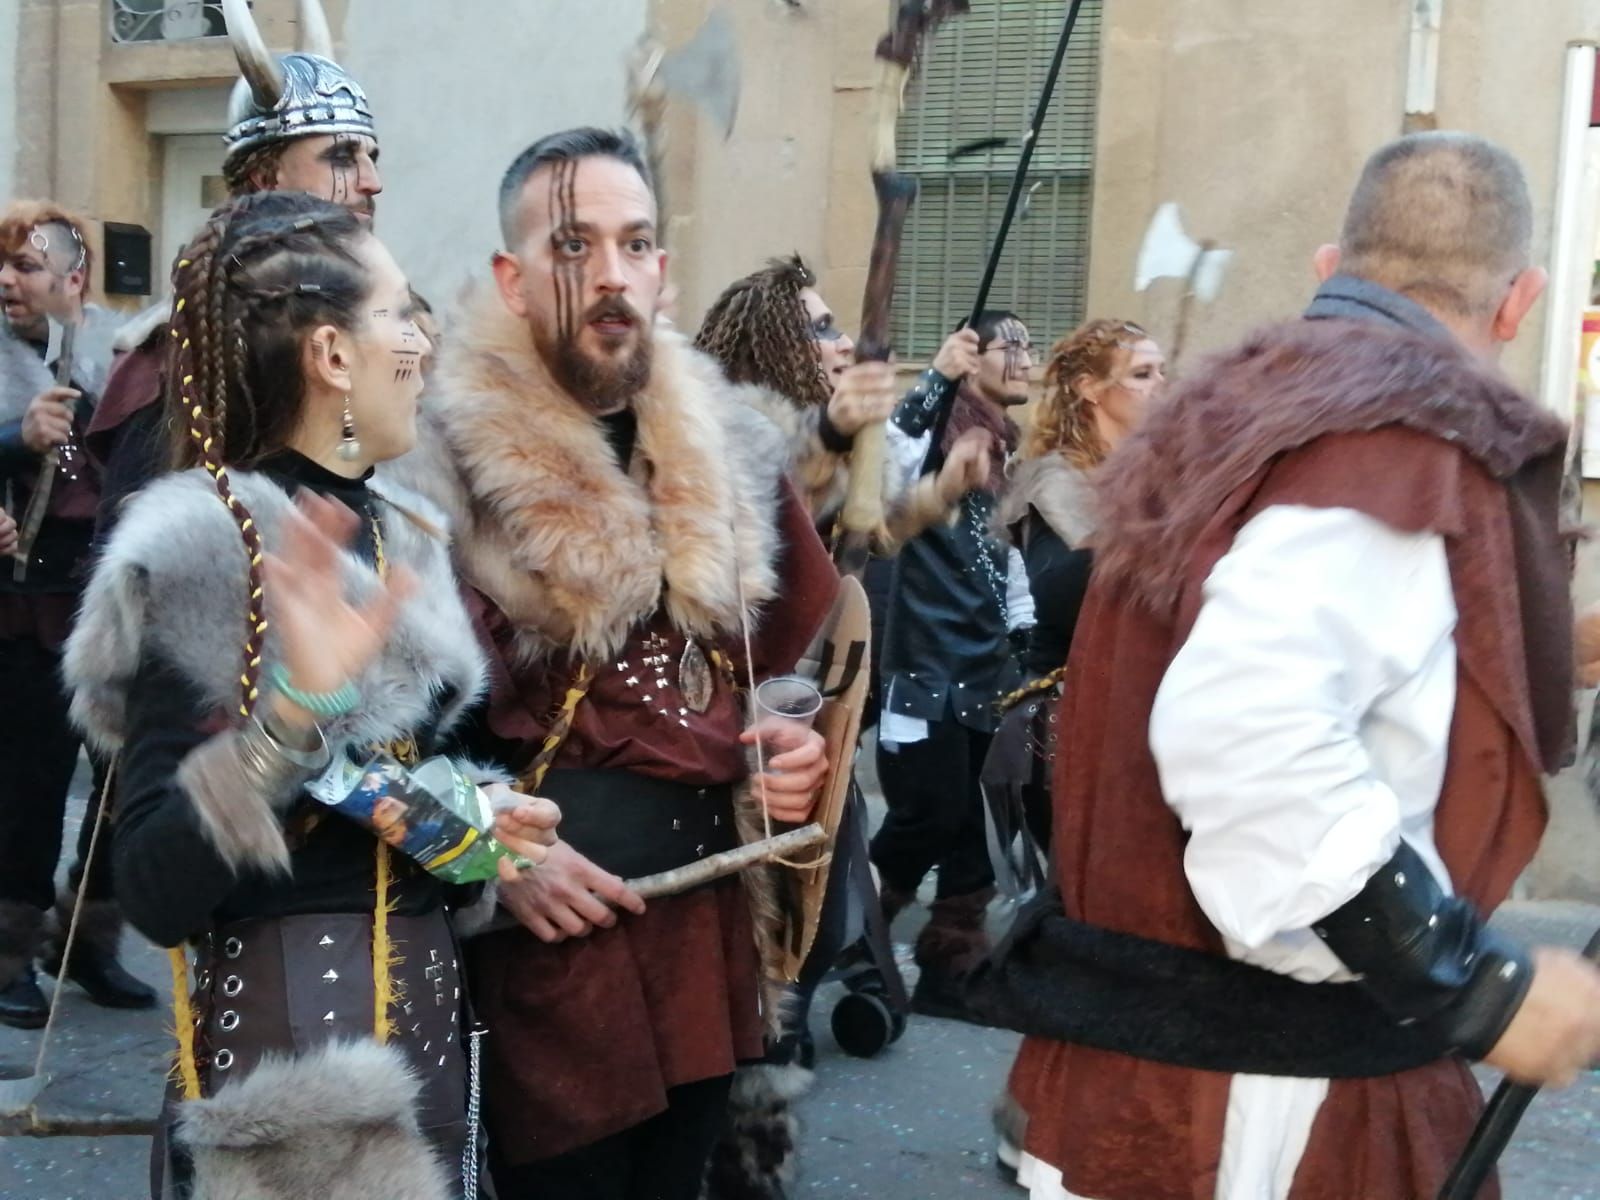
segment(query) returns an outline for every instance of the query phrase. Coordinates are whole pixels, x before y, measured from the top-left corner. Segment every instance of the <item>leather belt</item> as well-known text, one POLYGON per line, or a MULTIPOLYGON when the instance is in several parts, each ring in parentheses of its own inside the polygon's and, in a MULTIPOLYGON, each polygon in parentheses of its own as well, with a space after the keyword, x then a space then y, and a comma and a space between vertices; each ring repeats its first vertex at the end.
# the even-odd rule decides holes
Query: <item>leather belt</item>
POLYGON ((627 880, 671 870, 739 845, 734 816, 732 785, 697 786, 652 778, 622 769, 552 769, 546 776, 538 792, 561 807, 560 837, 600 867, 627 880))

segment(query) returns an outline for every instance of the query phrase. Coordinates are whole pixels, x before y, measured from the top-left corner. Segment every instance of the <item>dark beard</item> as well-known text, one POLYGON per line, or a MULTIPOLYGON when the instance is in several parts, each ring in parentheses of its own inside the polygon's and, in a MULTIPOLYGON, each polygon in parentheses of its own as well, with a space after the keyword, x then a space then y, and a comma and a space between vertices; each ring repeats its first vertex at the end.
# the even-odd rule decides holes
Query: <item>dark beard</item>
POLYGON ((606 414, 626 407, 649 383, 653 365, 653 348, 649 326, 631 307, 620 301, 596 304, 582 318, 579 329, 604 316, 624 315, 633 320, 638 339, 630 354, 619 362, 592 357, 579 348, 576 335, 551 337, 543 328, 534 327, 535 343, 554 379, 574 400, 593 413, 606 414))

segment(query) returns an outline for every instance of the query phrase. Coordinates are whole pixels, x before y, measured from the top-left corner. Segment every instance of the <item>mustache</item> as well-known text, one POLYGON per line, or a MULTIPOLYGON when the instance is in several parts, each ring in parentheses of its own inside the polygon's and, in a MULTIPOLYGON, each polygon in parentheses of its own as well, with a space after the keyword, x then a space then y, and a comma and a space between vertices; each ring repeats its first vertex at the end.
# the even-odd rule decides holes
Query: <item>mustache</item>
POLYGON ((610 297, 597 302, 584 312, 580 324, 588 325, 601 320, 624 320, 637 326, 643 326, 644 322, 641 314, 632 305, 619 297, 610 297))

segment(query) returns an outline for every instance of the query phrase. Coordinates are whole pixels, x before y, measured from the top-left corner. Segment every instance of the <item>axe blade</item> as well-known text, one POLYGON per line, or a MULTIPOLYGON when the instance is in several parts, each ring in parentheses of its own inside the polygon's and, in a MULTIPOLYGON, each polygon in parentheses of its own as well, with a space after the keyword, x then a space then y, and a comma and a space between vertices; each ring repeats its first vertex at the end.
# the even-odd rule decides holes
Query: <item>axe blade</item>
POLYGON ((668 95, 690 100, 702 107, 721 130, 725 139, 731 136, 736 122, 741 89, 741 71, 733 22, 725 7, 718 7, 711 12, 691 40, 662 58, 655 77, 668 95))

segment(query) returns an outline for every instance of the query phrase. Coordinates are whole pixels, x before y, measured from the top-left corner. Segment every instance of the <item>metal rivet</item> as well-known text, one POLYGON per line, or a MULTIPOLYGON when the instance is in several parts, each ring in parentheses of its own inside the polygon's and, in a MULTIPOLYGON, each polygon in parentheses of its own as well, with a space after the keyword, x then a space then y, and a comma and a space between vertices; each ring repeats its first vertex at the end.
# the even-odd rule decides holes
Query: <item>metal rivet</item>
POLYGON ((1394 879, 1396 886, 1401 887, 1406 886, 1407 878, 1404 872, 1396 872, 1394 879))
POLYGON ((672 822, 672 828, 674 832, 681 831, 681 820, 675 817, 672 822))
POLYGON ((243 990, 243 982, 241 978, 235 975, 230 975, 223 982, 222 989, 225 995, 229 998, 237 997, 243 990))
POLYGON ((197 977, 197 988, 203 991, 209 989, 211 985, 213 976, 211 970, 202 970, 197 977))
POLYGON ((238 959, 242 953, 242 941, 237 937, 229 937, 224 944, 224 954, 227 959, 238 959))
POLYGON ((454 1031, 447 1034, 447 1043, 453 1043, 454 1041, 455 1035, 454 1031))
POLYGON ((338 981, 339 975, 336 970, 331 968, 321 976, 323 981, 329 983, 333 983, 338 981))
POLYGON ((236 1011, 228 1010, 223 1013, 219 1020, 219 1028, 224 1032, 232 1032, 237 1029, 240 1023, 240 1016, 236 1011))
POLYGON ((442 1006, 444 999, 441 991, 435 994, 435 1002, 436 1006, 442 1006))
POLYGON ((317 944, 320 947, 327 947, 334 944, 334 939, 327 935, 323 935, 317 944))
POLYGON ((696 853, 697 857, 705 855, 705 846, 703 843, 696 846, 696 853))
POLYGON ((442 1069, 445 1065, 447 1060, 447 1056, 441 1055, 438 1061, 438 1066, 442 1069))
POLYGON ((1435 928, 1439 925, 1439 919, 1436 913, 1428 918, 1428 926, 1430 929, 1435 928))
POLYGON ((324 1024, 332 1025, 334 1023, 336 1015, 333 1010, 330 1010, 323 1015, 322 1020, 324 1024))
POLYGON ((430 955, 430 961, 436 963, 439 961, 439 955, 437 949, 430 949, 429 953, 430 955))
POLYGON ((224 1048, 218 1050, 215 1055, 213 1061, 216 1068, 221 1071, 226 1071, 230 1069, 234 1061, 234 1056, 231 1050, 224 1048))
POLYGON ((431 1040, 423 1042, 422 1053, 427 1053, 431 1051, 431 1040))
POLYGON ((1501 968, 1500 973, 1502 979, 1509 980, 1515 977, 1518 972, 1518 965, 1514 962, 1508 962, 1501 968))

